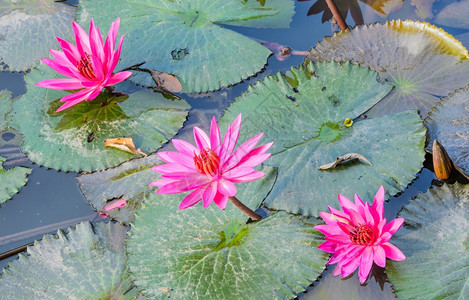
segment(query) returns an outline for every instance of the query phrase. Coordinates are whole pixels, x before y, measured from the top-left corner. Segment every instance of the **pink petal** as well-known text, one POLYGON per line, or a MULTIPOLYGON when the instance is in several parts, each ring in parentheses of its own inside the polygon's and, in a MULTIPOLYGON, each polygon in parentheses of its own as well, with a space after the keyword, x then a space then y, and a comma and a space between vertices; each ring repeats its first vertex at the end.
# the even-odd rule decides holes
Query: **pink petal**
POLYGON ((391 259, 393 260, 400 261, 405 260, 406 257, 405 256, 397 247, 392 244, 388 242, 381 245, 386 254, 386 257, 391 259))
POLYGON ((241 123, 241 119, 242 115, 240 113, 237 118, 235 120, 232 125, 229 126, 223 140, 222 146, 220 152, 220 165, 224 165, 233 152, 234 148, 236 145, 239 136, 241 123))
POLYGON ((57 40, 62 49, 64 54, 71 64, 77 66, 78 62, 80 61, 82 56, 78 50, 76 46, 70 43, 69 42, 57 37, 57 40))
POLYGON ((266 160, 271 156, 271 153, 264 153, 266 154, 254 155, 247 155, 236 165, 232 168, 237 168, 244 167, 242 168, 248 167, 252 168, 262 163, 266 160))
POLYGON ((94 25, 94 21, 91 17, 90 24, 90 28, 89 32, 90 36, 89 35, 91 51, 92 55, 101 61, 105 61, 104 58, 104 53, 102 37, 101 35, 98 27, 94 25))
POLYGON ((344 278, 348 276, 358 268, 360 264, 360 256, 357 256, 355 257, 346 263, 348 264, 341 265, 341 274, 342 278, 344 278))
POLYGON ((104 210, 107 212, 114 209, 119 208, 120 208, 126 205, 126 200, 124 199, 116 199, 116 200, 109 202, 105 207, 104 205, 104 210))
POLYGON ((237 191, 235 185, 231 182, 228 180, 222 179, 217 182, 219 182, 218 187, 218 191, 228 197, 235 196, 237 191))
MULTIPOLYGON (((384 218, 384 196, 385 198, 384 190, 384 186, 381 185, 376 194, 374 198, 372 206, 372 210, 376 215, 379 220, 382 220, 380 219, 384 218)), ((375 224, 379 223, 379 221, 377 220, 375 220, 375 224)))
POLYGON ((111 86, 121 82, 125 80, 130 77, 133 73, 129 71, 123 71, 111 75, 107 81, 102 83, 105 86, 111 86))
POLYGON ((211 121, 210 138, 210 146, 213 151, 218 154, 219 154, 221 146, 221 139, 219 127, 216 121, 215 117, 213 117, 211 121))
POLYGON ((68 78, 59 78, 55 79, 50 79, 41 81, 36 83, 36 86, 53 89, 60 90, 71 90, 80 89, 84 88, 80 81, 76 79, 68 78))
POLYGON ((324 242, 318 246, 318 250, 319 249, 328 253, 334 253, 336 248, 336 246, 335 244, 328 241, 326 241, 324 242))
POLYGON ((234 167, 254 148, 261 138, 263 134, 264 133, 261 133, 251 138, 242 144, 233 154, 226 162, 223 168, 228 170, 234 167))
POLYGON ((218 207, 223 210, 225 209, 228 201, 228 197, 218 192, 217 193, 214 199, 213 200, 218 207))
POLYGON ((92 54, 89 43, 89 38, 88 34, 84 31, 80 25, 75 22, 73 22, 73 28, 75 36, 76 44, 78 50, 80 54, 80 57, 86 57, 86 54, 92 54))
POLYGON ((194 125, 193 130, 194 137, 197 147, 201 150, 210 148, 210 141, 208 137, 204 131, 198 127, 194 125))
POLYGON ((263 177, 266 173, 259 171, 257 171, 251 168, 241 168, 233 170, 223 174, 223 178, 235 183, 240 182, 246 182, 256 180, 263 177))
POLYGON ((163 152, 158 152, 158 156, 164 161, 168 163, 180 164, 190 169, 194 169, 194 161, 193 156, 188 156, 178 152, 168 151, 161 151, 163 152))
POLYGON ((380 246, 377 246, 373 247, 373 258, 375 263, 379 266, 384 268, 386 264, 386 255, 384 249, 380 246))
POLYGON ((345 213, 349 214, 349 210, 353 210, 355 209, 355 205, 346 197, 341 194, 338 194, 338 199, 340 204, 342 208, 345 213))
POLYGON ((198 177, 198 178, 194 176, 195 177, 190 177, 179 180, 176 181, 165 185, 159 188, 157 192, 159 194, 171 194, 183 192, 188 191, 194 189, 198 189, 199 187, 206 186, 210 181, 210 179, 205 176, 198 177))
POLYGON ((103 71, 103 66, 101 62, 98 57, 92 56, 91 57, 92 66, 96 77, 99 81, 103 81, 105 76, 104 72, 103 71))
POLYGON ((113 55, 115 42, 116 42, 116 38, 120 23, 120 18, 117 18, 115 22, 112 22, 112 23, 109 30, 108 35, 105 42, 104 48, 105 56, 105 60, 108 61, 111 57, 113 55))
POLYGON ((172 141, 173 144, 176 149, 181 153, 185 155, 194 157, 194 153, 198 153, 199 150, 196 147, 189 143, 185 141, 173 138, 172 141))
POLYGON ((360 283, 363 284, 367 279, 371 270, 371 269, 373 262, 373 251, 371 247, 366 247, 361 256, 359 271, 359 275, 360 283))
POLYGON ((65 76, 70 77, 75 77, 75 74, 66 66, 62 64, 57 62, 57 60, 49 59, 41 59, 41 61, 47 65, 55 71, 65 76))
POLYGON ((60 100, 63 102, 67 102, 64 104, 55 111, 59 112, 71 107, 83 101, 87 100, 94 91, 95 90, 84 89, 75 93, 65 96, 60 100))
POLYGON ((315 229, 327 236, 330 235, 338 235, 343 234, 342 230, 337 226, 333 225, 318 225, 314 226, 315 229))
POLYGON ((404 221, 404 218, 398 218, 393 220, 383 227, 383 232, 389 232, 391 235, 398 231, 402 225, 404 221))
POLYGON ((196 189, 196 190, 187 195, 182 201, 179 206, 179 208, 180 210, 185 209, 194 205, 200 201, 201 199, 202 201, 202 192, 200 189, 196 189))
POLYGON ((192 173, 195 171, 194 167, 191 168, 187 166, 178 164, 161 164, 163 165, 158 165, 152 168, 153 171, 158 172, 164 174, 169 174, 177 172, 177 173, 181 172, 192 173))
POLYGON ((354 210, 350 210, 349 212, 350 218, 352 225, 357 226, 361 225, 366 223, 365 220, 362 215, 361 215, 357 212, 354 210))
POLYGON ((217 186, 218 186, 217 182, 212 182, 205 190, 202 197, 203 199, 203 207, 206 208, 211 204, 213 200, 217 193, 217 186))
POLYGON ((151 186, 159 187, 178 181, 173 179, 167 178, 162 178, 162 179, 152 182, 149 183, 150 187, 151 186))
POLYGON ((110 62, 107 67, 108 67, 108 70, 107 70, 109 74, 112 73, 117 64, 119 60, 120 55, 123 42, 124 38, 122 35, 119 41, 118 47, 116 51, 112 56, 110 60, 110 62))

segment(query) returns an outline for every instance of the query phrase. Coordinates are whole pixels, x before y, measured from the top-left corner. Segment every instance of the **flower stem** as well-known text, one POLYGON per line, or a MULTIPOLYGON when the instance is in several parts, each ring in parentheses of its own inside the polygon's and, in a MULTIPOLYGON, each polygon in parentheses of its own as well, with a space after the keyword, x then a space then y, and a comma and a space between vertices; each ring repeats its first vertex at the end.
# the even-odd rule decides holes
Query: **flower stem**
POLYGON ((345 22, 333 0, 326 0, 326 2, 334 17, 334 18, 337 22, 341 30, 345 30, 348 28, 346 23, 345 22))
POLYGON ((229 197, 229 200, 239 209, 253 220, 256 221, 261 219, 263 217, 246 206, 241 202, 234 196, 233 197, 229 197))

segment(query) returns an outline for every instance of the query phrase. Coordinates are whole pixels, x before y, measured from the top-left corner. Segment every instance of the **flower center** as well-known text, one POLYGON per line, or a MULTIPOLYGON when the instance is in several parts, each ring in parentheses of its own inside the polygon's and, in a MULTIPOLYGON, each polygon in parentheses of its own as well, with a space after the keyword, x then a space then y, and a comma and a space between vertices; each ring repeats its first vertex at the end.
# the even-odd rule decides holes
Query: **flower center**
POLYGON ((199 155, 194 154, 194 164, 197 171, 202 174, 213 176, 217 174, 219 166, 219 158, 218 156, 213 150, 209 149, 205 149, 201 151, 199 155))
POLYGON ((87 78, 87 79, 94 80, 96 79, 96 75, 95 75, 90 57, 92 57, 88 54, 87 53, 85 57, 82 57, 77 66, 77 68, 81 75, 87 78))
POLYGON ((374 234, 372 229, 367 225, 361 225, 358 227, 353 227, 355 228, 350 231, 350 238, 353 243, 357 245, 367 245, 371 242, 374 241, 374 234))

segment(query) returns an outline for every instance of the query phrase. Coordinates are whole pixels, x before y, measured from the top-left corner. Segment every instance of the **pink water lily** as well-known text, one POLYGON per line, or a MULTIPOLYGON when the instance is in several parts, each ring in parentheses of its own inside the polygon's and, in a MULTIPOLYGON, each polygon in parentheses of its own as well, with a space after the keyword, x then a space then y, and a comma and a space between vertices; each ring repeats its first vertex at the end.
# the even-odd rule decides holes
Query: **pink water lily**
POLYGON ((314 226, 317 230, 326 235, 325 240, 318 248, 329 253, 334 253, 327 263, 328 264, 338 263, 333 273, 334 276, 341 274, 342 277, 346 277, 359 268, 359 279, 362 284, 366 281, 370 273, 373 262, 381 267, 385 267, 387 258, 398 261, 404 260, 405 256, 398 248, 389 242, 393 234, 403 225, 404 218, 397 218, 386 224, 387 220, 384 217, 384 187, 381 186, 375 196, 372 206, 362 201, 356 193, 355 196, 355 204, 341 194, 337 195, 343 211, 329 207, 330 213, 321 212, 320 215, 327 224, 321 225, 314 226))
POLYGON ((104 44, 98 27, 94 25, 92 18, 90 24, 89 36, 77 23, 73 22, 73 29, 75 34, 76 46, 58 37, 57 38, 63 52, 50 49, 50 52, 55 59, 42 59, 43 62, 57 72, 70 78, 59 78, 46 80, 36 83, 37 86, 53 89, 64 90, 80 90, 69 95, 62 97, 61 101, 65 103, 56 111, 58 112, 75 105, 83 101, 89 101, 95 99, 104 87, 108 87, 123 81, 133 74, 132 72, 124 71, 113 74, 112 73, 118 62, 124 37, 125 36, 121 36, 117 49, 115 49, 116 38, 120 22, 119 17, 111 25, 108 35, 104 44))
POLYGON ((225 209, 228 199, 233 197, 238 193, 234 183, 246 182, 258 179, 264 176, 264 173, 253 168, 266 160, 271 154, 266 152, 274 143, 270 143, 254 148, 261 139, 263 132, 251 138, 234 151, 240 133, 241 113, 228 128, 223 140, 221 142, 220 130, 214 117, 211 122, 210 138, 204 131, 195 126, 193 130, 196 146, 179 139, 173 139, 172 143, 179 152, 158 152, 159 157, 168 164, 154 166, 153 170, 162 174, 162 179, 149 184, 159 187, 157 193, 162 194, 180 193, 192 190, 180 203, 179 209, 184 209, 194 205, 202 200, 205 209, 213 202, 221 209, 225 209))

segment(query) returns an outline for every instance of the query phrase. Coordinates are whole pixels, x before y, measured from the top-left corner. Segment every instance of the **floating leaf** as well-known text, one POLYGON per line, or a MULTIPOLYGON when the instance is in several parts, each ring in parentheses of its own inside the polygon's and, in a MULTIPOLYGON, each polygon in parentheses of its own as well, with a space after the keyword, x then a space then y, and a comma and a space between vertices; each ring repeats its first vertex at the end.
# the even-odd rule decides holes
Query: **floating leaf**
POLYGON ((405 218, 405 223, 393 237, 393 244, 399 248, 406 256, 406 260, 402 262, 389 261, 386 270, 389 279, 394 285, 394 290, 400 299, 414 299, 423 297, 427 299, 466 299, 469 295, 469 197, 469 185, 461 185, 457 184, 431 188, 428 192, 420 194, 402 209, 398 216, 405 218))
MULTIPOLYGON (((319 276, 325 266, 328 255, 320 252, 317 247, 322 241, 322 235, 311 227, 318 224, 318 220, 311 220, 307 224, 305 218, 279 212, 257 222, 246 224, 248 217, 230 203, 224 211, 213 205, 205 209, 200 204, 184 210, 177 209, 184 195, 162 195, 152 194, 150 201, 146 201, 136 216, 126 246, 131 277, 144 294, 153 299, 171 298, 178 299, 202 298, 207 299, 257 299, 261 297, 267 299, 289 299, 294 297, 319 276)), ((265 170, 266 176, 256 181, 238 185, 237 197, 251 208, 257 207, 271 188, 275 180, 276 172, 272 168, 265 170)))
POLYGON ((453 162, 457 169, 469 178, 469 91, 469 86, 447 97, 442 99, 425 120, 425 123, 429 131, 429 142, 426 150, 431 151, 433 140, 437 140, 444 148, 453 162))
POLYGON ((426 116, 430 108, 434 106, 441 96, 445 96, 457 89, 466 85, 469 74, 469 55, 465 47, 458 41, 441 29, 424 22, 402 21, 398 20, 382 24, 378 23, 341 32, 325 39, 312 49, 307 59, 315 61, 351 61, 380 72, 380 76, 386 79, 395 86, 394 90, 367 113, 368 116, 375 116, 418 108, 422 116, 426 116))
POLYGON ((377 73, 348 63, 342 65, 335 63, 310 63, 305 67, 293 68, 285 75, 270 76, 253 86, 228 109, 220 122, 223 128, 241 112, 243 115, 243 136, 251 136, 264 131, 263 139, 275 141, 271 151, 273 156, 264 163, 279 168, 278 180, 265 202, 266 206, 291 212, 317 216, 319 211, 326 211, 328 206, 337 207, 336 197, 338 193, 350 196, 357 192, 364 199, 373 199, 377 187, 383 184, 388 195, 393 195, 399 192, 410 183, 422 166, 424 155, 425 129, 417 113, 413 111, 393 114, 378 118, 356 119, 385 96, 392 89, 389 84, 377 82, 377 73), (324 171, 317 168, 325 163, 333 161, 345 153, 360 153, 372 162, 373 166, 356 161, 341 164, 334 169, 324 171), (343 122, 347 118, 355 120, 352 127, 347 127, 343 122))
POLYGON ((11 110, 11 105, 12 101, 11 98, 11 94, 9 91, 5 90, 1 90, 0 93, 0 132, 4 131, 8 128, 7 123, 5 117, 11 110))
POLYGON ((17 193, 21 187, 25 185, 28 180, 27 175, 31 174, 31 169, 23 167, 15 167, 6 171, 1 165, 6 159, 0 155, 0 204, 10 199, 13 195, 17 193))
MULTIPOLYGON (((140 149, 140 148, 136 149, 134 144, 132 138, 114 138, 110 139, 105 139, 103 144, 107 147, 116 148, 130 153, 144 155, 142 156, 147 156, 147 154, 143 153, 140 149)), ((90 142, 90 138, 86 141, 90 142)))
POLYGON ((55 74, 53 70, 44 65, 37 70, 33 70, 24 77, 27 84, 27 92, 12 105, 14 110, 10 117, 12 124, 26 136, 23 148, 33 162, 52 168, 68 171, 91 171, 104 169, 119 164, 132 158, 132 154, 121 151, 115 151, 104 146, 104 139, 119 136, 132 137, 137 147, 147 154, 153 152, 174 135, 185 121, 189 105, 183 100, 170 101, 161 94, 152 92, 148 90, 139 90, 127 96, 123 96, 105 91, 92 101, 83 102, 64 111, 58 113, 54 112, 62 103, 58 100, 67 92, 36 87, 35 83, 45 78, 53 78, 55 74))
POLYGON ((155 165, 163 163, 156 154, 146 157, 132 160, 121 165, 115 168, 111 168, 105 171, 83 175, 77 178, 81 191, 89 203, 98 211, 104 211, 109 202, 119 198, 126 199, 126 205, 118 210, 112 210, 105 213, 110 217, 122 223, 128 224, 133 221, 136 210, 140 208, 143 201, 147 200, 150 194, 155 192, 150 188, 149 183, 156 180, 157 174, 150 169, 155 165))
MULTIPOLYGON (((58 48, 58 44, 56 40, 56 35, 66 40, 73 40, 73 34, 72 23, 74 19, 76 11, 76 7, 60 1, 49 0, 37 1, 22 1, 0 0, 0 63, 8 64, 8 69, 12 71, 25 71, 33 67, 39 63, 39 59, 48 56, 50 48, 58 48)), ((4 70, 6 65, 0 64, 0 70, 4 70)))
MULTIPOLYGON (((126 36, 122 51, 120 66, 125 67, 137 65, 142 68, 164 72, 176 76, 181 82, 184 92, 204 92, 237 83, 261 70, 271 52, 254 41, 233 31, 222 28, 219 24, 260 27, 288 27, 294 12, 294 5, 292 0, 268 0, 264 6, 253 0, 216 0, 210 1, 202 0, 180 1, 154 0, 129 1, 123 0, 114 1, 102 0, 81 0, 79 8, 79 21, 84 24, 89 22, 91 15, 98 24, 109 24, 120 15, 121 19, 120 33, 126 36)), ((142 85, 154 85, 151 75, 146 72, 135 72, 131 80, 142 85)))
POLYGON ((47 235, 40 241, 36 241, 32 247, 28 247, 27 256, 20 254, 19 259, 9 264, 9 268, 4 270, 0 283, 2 298, 9 299, 134 299, 139 293, 132 285, 124 261, 124 241, 127 229, 123 226, 110 223, 100 223, 93 227, 89 222, 82 222, 73 229, 69 229, 67 233, 59 230, 57 236, 47 235))
POLYGON ((449 4, 440 11, 434 20, 435 23, 445 26, 454 27, 458 28, 469 29, 469 0, 462 0, 449 4))
POLYGON ((342 156, 337 157, 335 161, 334 162, 323 165, 318 168, 320 170, 334 169, 335 168, 341 163, 348 160, 357 159, 361 160, 366 163, 372 166, 372 165, 363 155, 355 153, 349 153, 342 156))

